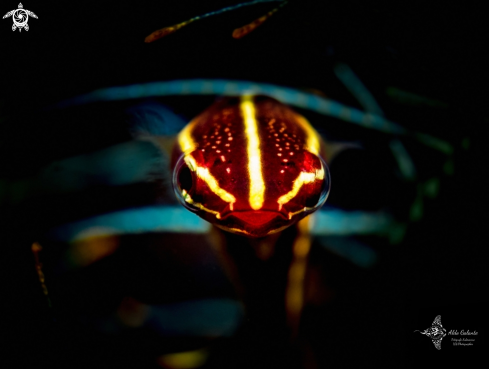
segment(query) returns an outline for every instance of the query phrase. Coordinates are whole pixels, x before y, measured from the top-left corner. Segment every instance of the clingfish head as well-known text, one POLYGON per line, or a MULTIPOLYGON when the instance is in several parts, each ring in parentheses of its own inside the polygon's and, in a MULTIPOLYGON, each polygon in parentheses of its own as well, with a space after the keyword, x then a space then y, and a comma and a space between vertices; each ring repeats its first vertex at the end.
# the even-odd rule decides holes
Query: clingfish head
POLYGON ((325 202, 330 190, 330 179, 328 167, 321 156, 322 140, 306 119, 274 99, 261 96, 242 96, 235 98, 224 98, 199 115, 181 131, 173 155, 173 186, 178 199, 188 209, 213 224, 227 231, 251 237, 263 237, 282 230, 321 207, 325 202))

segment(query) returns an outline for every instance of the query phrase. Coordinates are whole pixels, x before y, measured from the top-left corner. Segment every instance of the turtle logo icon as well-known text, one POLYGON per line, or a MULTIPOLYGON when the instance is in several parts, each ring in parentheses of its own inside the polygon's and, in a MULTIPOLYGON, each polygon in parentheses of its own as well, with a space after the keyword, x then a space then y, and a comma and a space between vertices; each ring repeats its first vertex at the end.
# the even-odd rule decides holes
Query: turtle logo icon
POLYGON ((441 315, 438 315, 434 320, 431 327, 428 328, 423 331, 415 330, 414 332, 418 331, 420 333, 425 335, 432 339, 432 341, 436 348, 439 350, 441 349, 441 341, 446 335, 446 331, 443 327, 441 323, 441 315))
POLYGON ((23 27, 27 32, 29 29, 29 27, 27 23, 30 16, 37 19, 38 17, 32 12, 28 10, 24 9, 22 3, 19 3, 18 8, 11 11, 4 15, 3 18, 4 19, 8 17, 12 16, 13 20, 12 32, 13 31, 15 31, 18 27, 19 33, 23 27))

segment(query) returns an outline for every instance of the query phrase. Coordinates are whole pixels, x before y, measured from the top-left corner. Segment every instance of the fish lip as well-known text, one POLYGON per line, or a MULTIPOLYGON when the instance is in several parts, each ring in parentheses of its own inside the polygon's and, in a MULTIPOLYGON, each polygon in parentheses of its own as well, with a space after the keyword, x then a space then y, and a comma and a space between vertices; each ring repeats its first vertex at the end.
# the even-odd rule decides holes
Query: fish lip
POLYGON ((288 224, 277 228, 275 228, 268 230, 263 230, 251 232, 247 231, 243 229, 235 228, 231 228, 221 224, 215 223, 214 225, 219 228, 225 231, 243 236, 251 238, 263 238, 276 233, 280 232, 288 227, 292 224, 288 224))
POLYGON ((286 228, 292 224, 289 218, 279 211, 273 210, 244 210, 240 211, 225 212, 227 213, 221 216, 218 222, 215 222, 215 225, 222 229, 232 233, 241 234, 246 236, 255 238, 264 237, 282 230, 286 228))
POLYGON ((265 215, 266 221, 258 224, 266 224, 278 217, 282 220, 289 220, 288 216, 281 211, 273 210, 240 210, 238 211, 227 211, 221 215, 221 220, 226 220, 232 217, 236 218, 247 223, 256 225, 259 222, 249 222, 244 219, 248 219, 254 215, 265 215))

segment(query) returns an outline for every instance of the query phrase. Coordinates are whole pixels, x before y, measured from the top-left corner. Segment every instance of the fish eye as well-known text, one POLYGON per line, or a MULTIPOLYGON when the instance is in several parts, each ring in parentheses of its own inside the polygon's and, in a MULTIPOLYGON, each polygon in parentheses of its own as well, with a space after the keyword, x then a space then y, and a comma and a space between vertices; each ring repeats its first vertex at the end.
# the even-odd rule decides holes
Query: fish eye
POLYGON ((176 196, 183 206, 192 211, 199 210, 194 206, 192 204, 193 196, 195 191, 194 187, 195 181, 194 174, 191 170, 186 163, 184 159, 184 155, 182 155, 177 162, 174 168, 173 173, 173 180, 172 182, 174 191, 176 196))
POLYGON ((328 167, 325 161, 320 157, 319 158, 324 170, 325 174, 320 191, 316 191, 306 198, 305 205, 307 209, 307 213, 313 212, 318 209, 324 204, 328 197, 330 192, 331 183, 330 172, 328 167))
POLYGON ((183 165, 182 165, 178 173, 178 179, 177 177, 178 186, 179 186, 181 190, 185 190, 189 194, 192 188, 193 184, 193 182, 192 175, 190 170, 186 164, 185 164, 183 165))

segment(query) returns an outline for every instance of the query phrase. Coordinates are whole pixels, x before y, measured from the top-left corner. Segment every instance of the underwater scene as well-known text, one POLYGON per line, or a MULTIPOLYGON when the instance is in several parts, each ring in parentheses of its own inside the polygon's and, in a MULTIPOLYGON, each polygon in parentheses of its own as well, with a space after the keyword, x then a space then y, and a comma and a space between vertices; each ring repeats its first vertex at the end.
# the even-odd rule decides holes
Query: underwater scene
POLYGON ((3 3, 1 33, 3 79, 0 85, 0 246, 2 250, 1 367, 188 369, 193 368, 298 368, 311 369, 368 366, 406 368, 460 360, 470 364, 484 348, 484 278, 485 180, 480 128, 488 123, 485 97, 477 91, 487 85, 485 46, 488 42, 480 10, 445 6, 353 1, 271 0, 162 1, 108 2, 3 3), (456 315, 465 329, 479 332, 473 348, 463 349, 449 342, 456 315))

